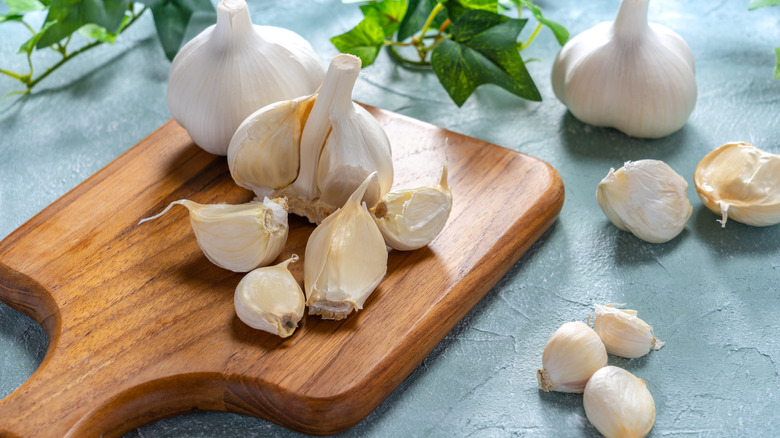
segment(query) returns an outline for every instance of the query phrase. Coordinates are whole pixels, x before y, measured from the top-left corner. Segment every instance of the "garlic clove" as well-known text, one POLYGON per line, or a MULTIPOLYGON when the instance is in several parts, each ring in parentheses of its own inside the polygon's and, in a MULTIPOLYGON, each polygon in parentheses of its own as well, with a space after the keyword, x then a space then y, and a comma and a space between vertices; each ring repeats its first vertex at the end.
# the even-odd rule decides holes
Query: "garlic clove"
POLYGON ((607 353, 603 343, 595 331, 582 321, 566 322, 555 331, 546 344, 542 359, 543 368, 536 371, 539 385, 544 392, 553 391, 577 393, 582 393, 589 378, 599 369, 607 365, 607 353))
POLYGON ((283 338, 289 337, 293 333, 304 314, 305 306, 305 301, 302 289, 289 270, 287 265, 298 261, 298 257, 295 253, 292 257, 276 265, 259 268, 251 271, 240 281, 236 288, 234 298, 234 305, 238 318, 250 327, 277 335, 283 338))
POLYGON ((217 266, 236 272, 248 272, 260 266, 265 266, 278 257, 286 242, 288 234, 287 205, 285 198, 272 199, 265 198, 263 202, 253 202, 239 205, 217 204, 201 204, 185 199, 172 202, 159 214, 141 221, 140 223, 158 218, 166 213, 175 205, 182 205, 188 209, 190 216, 190 222, 198 244, 206 257, 217 266))
POLYGON ((652 327, 637 316, 637 310, 621 309, 614 308, 615 304, 608 304, 604 306, 595 305, 593 328, 604 344, 608 353, 627 358, 636 358, 641 357, 649 353, 651 349, 658 350, 663 347, 664 343, 656 338, 652 333, 652 327))
POLYGON ((698 164, 694 173, 694 184, 700 198, 707 208, 723 217, 719 221, 724 228, 729 218, 750 226, 770 226, 780 223, 780 155, 770 154, 748 143, 742 142, 732 142, 721 146, 707 154, 698 164))
POLYGON ((432 241, 443 229, 449 216, 452 206, 452 196, 447 180, 447 164, 445 160, 439 185, 426 186, 410 189, 404 189, 391 192, 384 196, 380 202, 370 210, 379 229, 387 245, 398 250, 413 250, 423 247, 432 241))
POLYGON ((600 183, 597 190, 597 202, 608 219, 619 229, 633 233, 637 237, 650 243, 664 243, 676 237, 684 228, 692 213, 692 207, 686 196, 687 182, 668 165, 659 160, 640 160, 635 162, 629 161, 619 170, 610 169, 609 173, 600 183))
POLYGON ((613 366, 605 366, 597 371, 592 375, 585 388, 583 398, 584 408, 587 418, 601 434, 608 438, 643 437, 647 435, 653 427, 655 418, 655 407, 653 398, 646 386, 645 382, 624 369, 613 366))
POLYGON ((252 113, 265 105, 314 93, 322 82, 324 70, 319 58, 307 41, 294 32, 278 27, 253 25, 245 0, 222 0, 217 7, 217 23, 196 36, 181 49, 172 62, 169 77, 168 102, 171 115, 188 133, 196 144, 208 152, 219 155, 226 155, 231 138, 242 121, 252 113))
POLYGON ((366 189, 376 176, 372 173, 355 191, 342 208, 326 218, 312 233, 306 245, 304 269, 304 282, 309 314, 321 315, 323 319, 344 319, 354 311, 362 309, 364 302, 375 289, 386 273, 387 267, 387 250, 381 234, 366 208, 359 203, 366 189))
POLYGON ((555 95, 579 121, 597 126, 613 127, 633 137, 654 138, 664 137, 680 129, 686 122, 694 108, 697 96, 693 55, 686 42, 671 29, 647 21, 649 0, 622 0, 615 22, 603 22, 569 40, 560 51, 553 64, 552 83, 555 95))

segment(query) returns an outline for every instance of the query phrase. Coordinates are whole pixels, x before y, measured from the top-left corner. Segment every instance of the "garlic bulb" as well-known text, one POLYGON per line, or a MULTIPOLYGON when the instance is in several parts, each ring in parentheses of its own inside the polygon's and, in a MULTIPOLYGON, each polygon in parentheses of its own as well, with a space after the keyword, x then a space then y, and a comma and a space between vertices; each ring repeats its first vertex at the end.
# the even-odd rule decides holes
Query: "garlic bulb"
POLYGON ((646 355, 651 349, 658 350, 663 347, 664 343, 656 338, 652 333, 652 327, 637 316, 637 310, 620 309, 614 308, 615 304, 608 304, 604 306, 595 305, 593 328, 604 344, 608 353, 627 358, 636 358, 646 355))
POLYGON ((248 8, 244 0, 222 0, 217 7, 217 23, 206 29, 182 47, 172 62, 169 76, 168 105, 173 118, 186 130, 197 145, 213 154, 226 155, 229 142, 239 124, 254 111, 268 104, 313 93, 321 83, 324 76, 323 66, 309 43, 296 33, 282 28, 252 24, 248 8))
POLYGON ((628 161, 618 170, 610 169, 609 173, 600 183, 597 190, 597 201, 603 212, 615 226, 624 231, 629 231, 642 240, 653 243, 664 243, 676 237, 684 228, 692 213, 692 207, 686 196, 687 182, 665 163, 657 160, 640 160, 634 162, 628 161))
POLYGON ((435 185, 395 191, 386 194, 378 204, 370 210, 379 229, 387 245, 398 250, 415 250, 428 244, 441 232, 449 216, 452 206, 452 196, 447 181, 447 164, 445 160, 439 184, 435 185))
POLYGON ((356 190, 341 209, 329 216, 312 232, 305 249, 304 277, 305 291, 310 314, 320 315, 325 319, 344 319, 354 310, 360 310, 368 297, 374 290, 385 275, 387 268, 387 250, 381 234, 366 208, 359 203, 369 185, 376 176, 373 172, 356 190))
POLYGON ((542 358, 543 368, 537 371, 537 378, 539 385, 543 391, 552 391, 582 393, 589 378, 599 369, 607 365, 607 353, 603 343, 595 331, 582 321, 566 322, 556 330, 546 344, 542 358))
POLYGON ((198 244, 208 259, 217 266, 236 272, 246 272, 268 264, 278 257, 286 242, 288 234, 287 205, 286 200, 282 198, 272 200, 265 198, 263 202, 253 202, 239 205, 217 204, 201 204, 184 199, 172 202, 159 214, 141 221, 140 223, 161 217, 175 205, 185 206, 190 214, 190 222, 198 244))
POLYGON ((697 93, 692 52, 686 43, 678 34, 664 26, 647 22, 648 0, 623 0, 614 22, 603 22, 569 40, 561 50, 553 64, 552 83, 555 94, 579 121, 598 126, 613 127, 633 137, 658 138, 674 133, 685 124, 695 105, 697 93))
POLYGON ((720 222, 724 228, 729 218, 751 226, 768 226, 780 223, 780 156, 765 152, 748 143, 742 142, 732 142, 724 145, 707 154, 696 167, 694 174, 694 184, 701 200, 710 210, 722 216, 720 222))
POLYGON ((608 438, 643 437, 649 433, 653 426, 655 418, 655 407, 653 398, 642 379, 636 377, 629 372, 621 368, 613 366, 606 366, 595 372, 586 385, 583 397, 584 408, 587 418, 601 434, 608 438))
POLYGON ((298 262, 298 256, 294 254, 290 258, 276 265, 259 268, 251 271, 240 281, 236 288, 234 298, 234 304, 237 315, 241 321, 253 328, 269 332, 283 338, 288 337, 292 334, 303 316, 305 307, 304 295, 300 286, 288 269, 289 263, 298 262))

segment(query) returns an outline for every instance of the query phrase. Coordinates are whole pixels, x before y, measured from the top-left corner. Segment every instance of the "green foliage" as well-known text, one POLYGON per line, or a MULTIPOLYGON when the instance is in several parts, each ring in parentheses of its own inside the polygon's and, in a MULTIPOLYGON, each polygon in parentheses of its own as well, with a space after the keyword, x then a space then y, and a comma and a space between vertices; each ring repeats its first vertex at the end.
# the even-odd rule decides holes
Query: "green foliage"
MULTIPOLYGON (((780 0, 751 0, 748 7, 749 10, 752 10, 764 7, 775 6, 780 5, 780 0)), ((777 61, 774 72, 774 79, 780 79, 780 48, 775 48, 775 52, 777 61)))
POLYGON ((158 37, 168 59, 171 61, 181 46, 189 24, 194 14, 199 13, 198 17, 203 18, 203 13, 214 18, 207 21, 213 24, 216 20, 216 12, 209 0, 149 0, 144 3, 152 10, 158 37))
POLYGON ((777 61, 774 73, 774 79, 780 79, 780 48, 775 48, 775 52, 777 61))

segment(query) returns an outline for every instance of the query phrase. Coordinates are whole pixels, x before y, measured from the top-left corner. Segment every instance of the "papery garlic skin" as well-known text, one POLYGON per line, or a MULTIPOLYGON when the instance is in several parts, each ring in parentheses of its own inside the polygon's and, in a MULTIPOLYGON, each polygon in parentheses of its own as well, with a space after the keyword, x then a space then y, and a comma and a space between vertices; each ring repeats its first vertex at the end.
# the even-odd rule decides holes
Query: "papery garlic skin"
POLYGON ((305 306, 305 299, 302 289, 289 270, 287 265, 298 261, 298 257, 295 253, 292 257, 276 265, 259 268, 251 271, 240 281, 236 288, 234 296, 234 305, 238 318, 250 327, 277 335, 283 338, 289 337, 293 333, 304 314, 305 306))
POLYGON ((654 425, 655 415, 655 407, 653 398, 646 386, 645 382, 624 369, 613 366, 607 366, 598 370, 592 375, 585 388, 583 398, 584 408, 587 418, 601 434, 608 438, 644 437, 648 434, 654 425))
POLYGON ((542 358, 543 368, 536 371, 539 385, 544 392, 551 391, 577 393, 582 393, 590 377, 599 369, 607 365, 607 353, 603 343, 595 331, 582 321, 566 322, 555 331, 546 344, 542 358))
POLYGON ((746 142, 730 142, 708 153, 698 164, 694 173, 694 184, 701 200, 709 210, 722 216, 719 221, 724 228, 729 218, 750 226, 770 226, 780 223, 780 155, 768 153, 746 142))
POLYGON ((622 0, 615 22, 603 22, 569 40, 560 51, 553 64, 552 83, 555 94, 579 121, 597 126, 613 127, 632 137, 653 138, 664 137, 680 129, 687 121, 695 106, 697 95, 693 54, 686 42, 676 33, 667 27, 647 21, 649 0, 622 0))
POLYGON ((596 195, 599 206, 610 221, 621 230, 630 232, 639 238, 651 243, 664 243, 679 235, 685 227, 692 213, 692 207, 686 195, 687 181, 664 162, 656 160, 627 161, 619 170, 610 169, 608 174, 599 184, 596 195))
POLYGON ((368 297, 375 289, 383 278, 387 270, 387 250, 382 236, 366 208, 359 203, 375 174, 371 174, 356 190, 341 209, 329 216, 315 228, 306 244, 304 270, 304 288, 310 315, 321 315, 323 319, 344 319, 354 311, 360 310, 368 297))
POLYGON ((265 198, 263 202, 253 202, 239 205, 219 204, 201 204, 185 199, 172 202, 159 214, 141 221, 153 220, 163 215, 175 205, 182 205, 188 209, 192 228, 199 246, 207 258, 217 266, 236 272, 248 272, 260 266, 265 266, 278 257, 286 242, 288 234, 287 205, 285 198, 270 199, 265 198))
POLYGON ((627 358, 636 358, 644 356, 652 350, 659 350, 665 344, 653 335, 651 326, 637 316, 637 310, 621 309, 614 308, 615 304, 608 304, 604 306, 595 305, 593 329, 599 336, 604 344, 608 353, 627 358))
POLYGON ((254 111, 271 103, 311 94, 319 87, 324 76, 324 68, 310 44, 298 34, 283 28, 253 25, 245 0, 222 0, 217 7, 217 23, 206 29, 182 47, 172 62, 169 75, 168 104, 172 116, 188 133, 196 144, 208 152, 226 156, 229 143, 239 124, 254 111))

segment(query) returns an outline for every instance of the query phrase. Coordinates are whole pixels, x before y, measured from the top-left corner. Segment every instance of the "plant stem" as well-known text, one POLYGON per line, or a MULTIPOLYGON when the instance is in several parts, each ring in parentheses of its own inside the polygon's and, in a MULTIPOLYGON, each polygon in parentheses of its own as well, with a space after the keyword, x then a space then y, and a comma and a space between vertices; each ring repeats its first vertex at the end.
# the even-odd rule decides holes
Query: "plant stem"
POLYGON ((527 48, 533 41, 541 29, 542 27, 542 23, 538 24, 534 31, 529 38, 528 41, 523 44, 519 44, 519 50, 521 51, 527 48))

